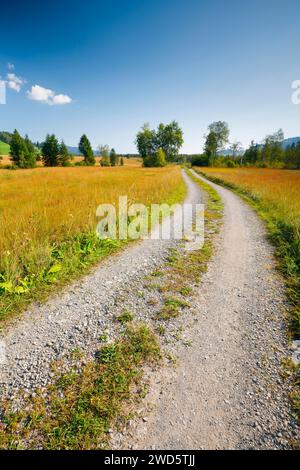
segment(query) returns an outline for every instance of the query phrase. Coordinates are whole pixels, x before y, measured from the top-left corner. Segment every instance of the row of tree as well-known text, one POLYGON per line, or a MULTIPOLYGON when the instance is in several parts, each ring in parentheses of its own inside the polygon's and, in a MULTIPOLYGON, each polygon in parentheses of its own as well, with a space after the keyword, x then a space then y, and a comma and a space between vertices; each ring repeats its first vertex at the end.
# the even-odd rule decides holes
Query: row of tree
POLYGON ((205 138, 204 154, 201 156, 197 156, 196 161, 200 160, 203 165, 214 166, 218 165, 235 166, 240 165, 266 167, 289 168, 300 169, 300 141, 285 148, 283 144, 284 138, 284 133, 281 129, 273 134, 267 136, 260 145, 252 141, 250 147, 244 152, 239 142, 234 142, 230 147, 226 157, 222 156, 225 145, 229 143, 229 137, 230 131, 227 123, 223 121, 219 121, 211 124, 208 128, 208 132, 205 138))
MULTIPOLYGON (((10 151, 11 160, 16 167, 21 168, 34 168, 37 161, 42 160, 44 165, 48 167, 63 166, 70 166, 70 162, 71 156, 68 149, 63 140, 60 143, 54 134, 48 134, 43 143, 33 144, 27 135, 23 138, 16 129, 9 137, 10 151)), ((80 152, 83 156, 83 160, 80 164, 87 166, 94 166, 96 161, 92 147, 88 138, 85 134, 81 137, 78 148, 80 152)), ((100 146, 99 148, 102 158, 100 162, 101 166, 109 166, 124 165, 124 161, 123 157, 119 158, 114 149, 109 150, 108 146, 100 146)))

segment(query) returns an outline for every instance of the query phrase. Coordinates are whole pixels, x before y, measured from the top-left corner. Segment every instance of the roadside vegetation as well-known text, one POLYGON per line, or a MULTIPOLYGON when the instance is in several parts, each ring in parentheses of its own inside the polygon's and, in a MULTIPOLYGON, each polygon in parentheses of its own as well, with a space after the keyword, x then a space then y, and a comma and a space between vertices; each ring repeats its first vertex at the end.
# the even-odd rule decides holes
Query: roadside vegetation
POLYGON ((16 171, 4 170, 0 172, 0 212, 1 216, 0 237, 0 320, 6 319, 8 315, 36 299, 41 300, 58 284, 67 282, 81 273, 94 263, 123 246, 124 242, 116 240, 99 240, 96 235, 97 218, 96 209, 100 203, 113 203, 117 208, 119 195, 128 195, 128 204, 136 202, 147 204, 164 202, 173 203, 181 201, 186 193, 179 166, 160 169, 145 169, 136 167, 112 168, 107 169, 84 167, 81 168, 50 168, 16 171))
POLYGON ((131 324, 126 328, 122 337, 114 342, 101 347, 97 353, 95 360, 85 361, 79 351, 73 361, 73 366, 67 373, 61 374, 58 363, 56 369, 56 378, 53 383, 45 389, 37 390, 34 396, 21 397, 19 407, 13 409, 9 400, 1 404, 2 410, 2 423, 0 427, 0 448, 7 450, 17 449, 78 450, 103 449, 107 448, 109 444, 109 431, 112 426, 120 424, 130 416, 130 410, 139 397, 139 389, 143 397, 143 389, 139 387, 142 376, 142 367, 149 363, 158 362, 161 356, 159 344, 156 337, 145 324, 131 324))

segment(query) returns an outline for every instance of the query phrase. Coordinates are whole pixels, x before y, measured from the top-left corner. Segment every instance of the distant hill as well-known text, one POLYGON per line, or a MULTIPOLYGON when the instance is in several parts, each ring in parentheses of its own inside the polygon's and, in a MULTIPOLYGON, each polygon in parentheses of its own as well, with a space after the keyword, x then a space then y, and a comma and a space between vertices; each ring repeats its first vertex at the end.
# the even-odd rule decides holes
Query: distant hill
MULTIPOLYGON (((72 155, 78 156, 82 155, 78 148, 79 147, 71 146, 67 146, 69 153, 72 155)), ((94 154, 94 155, 98 155, 100 153, 96 150, 93 150, 94 154)))
POLYGON ((284 149, 291 145, 296 144, 300 141, 300 137, 294 137, 292 138, 288 138, 283 141, 283 145, 284 149))
POLYGON ((10 146, 4 142, 0 141, 0 155, 8 155, 10 152, 10 146))

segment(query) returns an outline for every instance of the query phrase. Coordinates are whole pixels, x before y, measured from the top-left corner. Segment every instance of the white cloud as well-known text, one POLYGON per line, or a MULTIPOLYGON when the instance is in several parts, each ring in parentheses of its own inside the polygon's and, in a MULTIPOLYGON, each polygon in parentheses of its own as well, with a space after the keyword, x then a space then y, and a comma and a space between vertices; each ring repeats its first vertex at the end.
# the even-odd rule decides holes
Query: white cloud
POLYGON ((38 85, 33 85, 35 86, 32 86, 30 91, 27 91, 27 97, 32 100, 34 101, 38 101, 50 105, 61 105, 68 104, 72 102, 72 99, 67 95, 62 94, 58 94, 56 95, 54 91, 50 89, 47 89, 43 87, 38 85))
POLYGON ((14 64, 10 63, 8 63, 7 66, 8 70, 14 70, 15 68, 14 64))
POLYGON ((67 95, 62 94, 58 94, 53 97, 53 103, 54 105, 59 104, 68 104, 72 102, 72 99, 67 95))
POLYGON ((13 73, 8 73, 7 76, 7 83, 8 87, 16 91, 16 92, 20 92, 21 88, 25 82, 22 78, 17 76, 13 73))

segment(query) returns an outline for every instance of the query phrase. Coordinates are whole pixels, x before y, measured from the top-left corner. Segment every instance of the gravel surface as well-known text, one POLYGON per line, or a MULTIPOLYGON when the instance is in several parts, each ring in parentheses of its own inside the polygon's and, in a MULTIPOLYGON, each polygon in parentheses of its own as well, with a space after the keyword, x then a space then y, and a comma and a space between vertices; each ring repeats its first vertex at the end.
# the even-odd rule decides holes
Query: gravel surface
MULTIPOLYGON (((169 351, 169 361, 165 366, 145 370, 150 393, 140 406, 137 416, 122 433, 111 431, 112 448, 195 449, 289 449, 289 441, 299 437, 299 429, 290 417, 289 384, 281 378, 280 369, 282 359, 292 354, 286 339, 286 326, 284 322, 285 299, 282 280, 276 272, 273 251, 266 240, 264 226, 251 209, 233 193, 209 182, 221 194, 224 204, 224 225, 216 240, 216 253, 200 286, 194 292, 191 304, 179 318, 166 323, 166 333, 162 346, 169 351), (175 367, 171 360, 174 355, 178 358, 175 367)), ((163 269, 170 248, 183 249, 177 241, 146 240, 130 246, 125 250, 101 263, 93 272, 67 288, 44 305, 36 305, 0 334, 6 345, 6 363, 0 366, 0 385, 2 395, 12 397, 21 389, 28 392, 51 381, 51 362, 62 358, 67 366, 71 350, 79 348, 91 358, 99 348, 99 337, 105 333, 111 341, 119 335, 121 328, 115 318, 126 309, 131 311, 137 319, 153 325, 153 315, 162 306, 163 296, 154 285, 164 281, 158 279, 148 280, 154 270, 163 269)), ((186 202, 200 202, 204 198, 199 188, 184 174, 189 190, 186 202)))
MULTIPOLYGON (((119 335, 120 328, 115 319, 125 309, 131 310, 137 318, 149 322, 154 309, 149 304, 143 293, 143 286, 146 277, 159 268, 165 261, 170 249, 180 243, 175 240, 144 240, 128 247, 123 251, 105 260, 87 276, 74 283, 44 305, 35 305, 18 320, 13 321, 9 327, 1 331, 0 340, 4 341, 6 353, 6 362, 0 365, 0 395, 13 397, 20 388, 26 393, 39 386, 44 386, 50 382, 52 376, 51 365, 54 361, 62 359, 66 361, 73 350, 79 348, 89 356, 93 356, 99 348, 99 337, 105 333, 111 341, 119 335)), ((185 203, 200 203, 202 197, 199 188, 183 173, 188 189, 185 203)))
POLYGON ((216 253, 209 265, 209 269, 195 295, 193 308, 197 311, 197 316, 187 323, 184 342, 178 342, 170 348, 177 358, 177 368, 169 367, 148 375, 150 390, 144 407, 140 412, 142 418, 131 422, 128 431, 114 438, 114 446, 123 448, 170 449, 289 449, 290 442, 300 438, 299 428, 291 418, 290 402, 288 398, 289 384, 281 376, 281 362, 292 354, 286 339, 285 311, 286 305, 282 280, 276 271, 273 250, 267 242, 264 226, 253 211, 238 196, 227 190, 209 182, 220 194, 224 203, 224 224, 216 243, 216 253))

